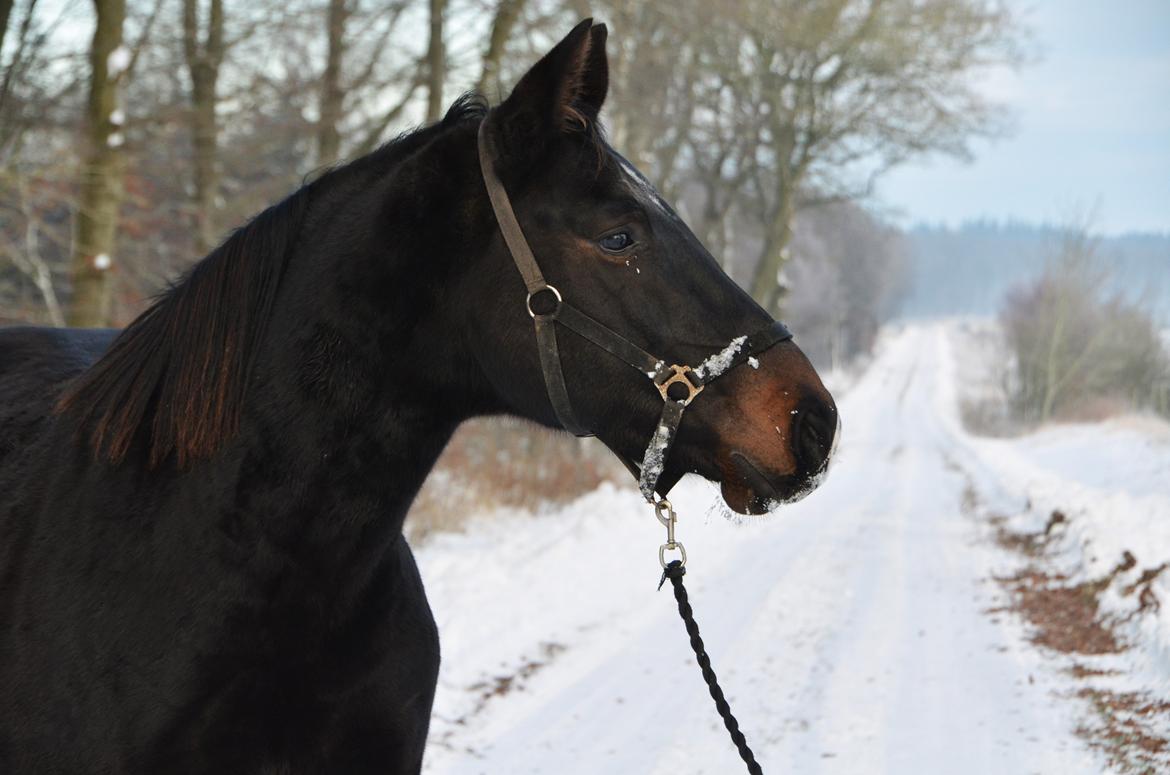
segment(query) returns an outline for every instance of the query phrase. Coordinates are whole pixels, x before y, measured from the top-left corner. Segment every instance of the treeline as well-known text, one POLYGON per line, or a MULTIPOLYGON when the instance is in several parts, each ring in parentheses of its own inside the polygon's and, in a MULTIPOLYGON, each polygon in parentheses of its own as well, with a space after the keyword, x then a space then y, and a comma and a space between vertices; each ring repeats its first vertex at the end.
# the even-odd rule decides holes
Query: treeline
MULTIPOLYGON (((777 311, 788 287, 816 283, 815 297, 870 303, 845 287, 858 267, 886 266, 888 229, 863 214, 848 215, 848 244, 833 236, 837 221, 884 170, 924 153, 964 154, 971 138, 998 132, 1000 115, 969 86, 978 71, 1018 60, 1020 30, 1014 17, 993 0, 680 0, 668 3, 561 0, 109 0, 0 0, 0 318, 62 325, 123 325, 162 284, 209 250, 231 227, 329 166, 364 153, 408 128, 437 118, 456 95, 473 88, 496 100, 524 69, 576 20, 589 14, 610 24, 611 97, 605 116, 613 143, 658 183, 717 257, 765 304, 777 311)), ((862 345, 855 333, 817 332, 832 359, 862 345)), ((859 313, 872 321, 884 300, 859 313)))
MULTIPOLYGON (((956 229, 921 226, 906 232, 907 287, 897 312, 910 318, 956 315, 994 316, 1001 308, 1009 290, 1039 278, 1051 264, 1059 261, 1067 245, 1069 228, 1009 222, 982 221, 967 223, 956 229)), ((1166 325, 1170 325, 1170 234, 1133 234, 1094 238, 1093 260, 1103 272, 1104 290, 1131 302, 1140 302, 1166 325)))

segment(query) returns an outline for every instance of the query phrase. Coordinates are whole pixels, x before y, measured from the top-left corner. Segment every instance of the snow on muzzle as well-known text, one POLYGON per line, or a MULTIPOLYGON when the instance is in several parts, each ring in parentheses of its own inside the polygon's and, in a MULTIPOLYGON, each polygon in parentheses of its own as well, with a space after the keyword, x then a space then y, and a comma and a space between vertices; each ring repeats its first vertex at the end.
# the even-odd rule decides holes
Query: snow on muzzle
POLYGON ((814 490, 824 479, 839 437, 840 419, 835 403, 806 357, 794 344, 784 343, 761 355, 758 368, 743 368, 729 375, 729 405, 717 425, 719 442, 716 454, 723 497, 730 508, 742 514, 762 514, 774 510, 778 505, 798 500, 814 490))

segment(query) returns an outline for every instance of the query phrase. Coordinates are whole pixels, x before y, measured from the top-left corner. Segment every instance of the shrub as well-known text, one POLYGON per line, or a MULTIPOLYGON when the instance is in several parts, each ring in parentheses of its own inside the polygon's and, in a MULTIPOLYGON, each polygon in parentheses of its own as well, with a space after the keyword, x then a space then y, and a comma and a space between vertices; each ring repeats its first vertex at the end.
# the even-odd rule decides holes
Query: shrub
POLYGON ((1042 422, 1052 419, 1099 419, 1102 415, 1135 408, 1151 408, 1166 415, 1170 410, 1170 362, 1153 317, 1138 303, 1106 291, 1108 273, 1095 258, 1095 243, 1081 231, 1067 234, 1057 255, 1038 279, 1010 291, 999 315, 1014 362, 1014 377, 1009 390, 1016 415, 1025 421, 1042 422))

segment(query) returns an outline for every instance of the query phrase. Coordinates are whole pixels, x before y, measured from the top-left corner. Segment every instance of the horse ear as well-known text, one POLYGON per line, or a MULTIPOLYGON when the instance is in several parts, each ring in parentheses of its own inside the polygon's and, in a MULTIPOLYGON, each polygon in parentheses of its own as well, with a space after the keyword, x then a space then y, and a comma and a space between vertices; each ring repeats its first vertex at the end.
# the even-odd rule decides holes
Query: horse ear
POLYGON ((608 89, 608 66, 605 49, 608 28, 603 24, 594 25, 591 18, 580 23, 559 43, 524 75, 508 98, 497 110, 498 131, 507 150, 531 149, 542 144, 542 140, 556 132, 584 131, 597 120, 608 89))

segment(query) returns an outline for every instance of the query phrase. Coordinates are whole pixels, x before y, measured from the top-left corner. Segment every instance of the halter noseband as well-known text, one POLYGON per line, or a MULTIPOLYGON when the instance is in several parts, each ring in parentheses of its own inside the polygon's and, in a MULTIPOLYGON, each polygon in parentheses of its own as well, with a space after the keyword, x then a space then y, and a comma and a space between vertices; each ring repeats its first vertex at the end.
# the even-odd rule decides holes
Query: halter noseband
POLYGON ((791 339, 793 334, 778 320, 749 336, 737 337, 722 352, 712 355, 696 367, 666 363, 565 301, 558 289, 546 282, 519 224, 505 189, 493 166, 492 147, 485 118, 478 129, 478 152, 482 174, 498 225, 527 289, 526 308, 534 323, 539 356, 547 391, 554 413, 565 429, 578 436, 593 436, 578 420, 571 405, 560 359, 555 324, 559 323, 643 373, 651 380, 664 402, 660 418, 640 465, 614 450, 624 464, 639 479, 639 489, 648 500, 652 500, 686 407, 714 380, 779 342, 791 339), (550 297, 551 307, 547 312, 534 311, 533 300, 542 295, 550 297))

